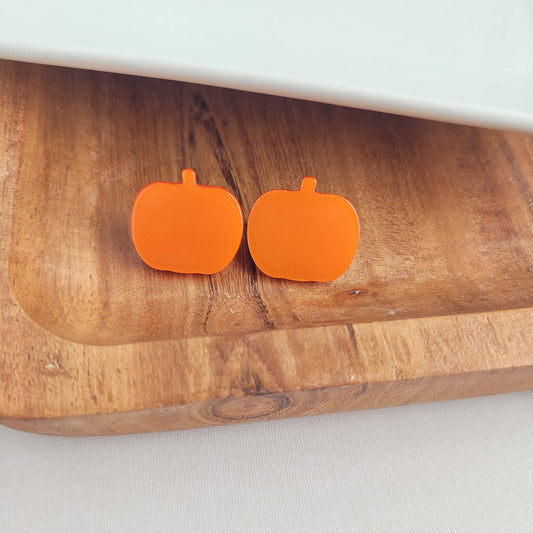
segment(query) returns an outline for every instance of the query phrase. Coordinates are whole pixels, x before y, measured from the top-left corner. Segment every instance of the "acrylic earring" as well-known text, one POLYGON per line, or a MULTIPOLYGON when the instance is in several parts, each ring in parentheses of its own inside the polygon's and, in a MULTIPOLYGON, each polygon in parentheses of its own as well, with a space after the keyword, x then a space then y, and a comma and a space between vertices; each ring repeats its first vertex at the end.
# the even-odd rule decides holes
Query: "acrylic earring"
POLYGON ((131 220, 131 234, 136 251, 144 262, 154 269, 183 273, 213 274, 219 272, 229 265, 236 254, 241 242, 243 233, 243 216, 239 202, 232 193, 225 189, 218 187, 197 185, 196 180, 196 171, 186 168, 182 173, 183 183, 154 182, 144 187, 138 194, 132 207, 131 220))
POLYGON ((253 206, 248 220, 247 235, 249 249, 252 257, 258 268, 268 276, 298 281, 315 281, 324 282, 336 279, 348 268, 357 250, 360 230, 358 217, 355 209, 349 201, 341 196, 333 194, 320 194, 315 191, 317 180, 311 177, 305 177, 299 191, 273 190, 262 195, 253 206))

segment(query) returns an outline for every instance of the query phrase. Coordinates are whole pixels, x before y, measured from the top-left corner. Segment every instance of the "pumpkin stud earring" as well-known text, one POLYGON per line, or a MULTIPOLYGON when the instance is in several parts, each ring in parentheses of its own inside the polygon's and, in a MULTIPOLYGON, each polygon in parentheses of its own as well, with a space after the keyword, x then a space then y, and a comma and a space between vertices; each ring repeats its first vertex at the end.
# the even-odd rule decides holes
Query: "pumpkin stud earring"
POLYGON ((355 255, 358 245, 360 229, 358 216, 352 204, 342 196, 334 194, 320 194, 315 191, 317 180, 312 177, 304 177, 299 191, 273 190, 265 193, 256 201, 250 213, 247 230, 247 236, 250 253, 258 268, 268 276, 298 281, 314 281, 323 282, 335 280, 348 268, 355 255))
POLYGON ((229 265, 236 254, 241 242, 243 233, 243 217, 240 205, 234 195, 227 190, 219 187, 198 185, 196 181, 196 171, 186 168, 182 173, 183 183, 154 182, 144 187, 138 194, 134 202, 131 215, 131 234, 136 251, 144 262, 154 269, 183 273, 213 274, 219 272, 229 265))

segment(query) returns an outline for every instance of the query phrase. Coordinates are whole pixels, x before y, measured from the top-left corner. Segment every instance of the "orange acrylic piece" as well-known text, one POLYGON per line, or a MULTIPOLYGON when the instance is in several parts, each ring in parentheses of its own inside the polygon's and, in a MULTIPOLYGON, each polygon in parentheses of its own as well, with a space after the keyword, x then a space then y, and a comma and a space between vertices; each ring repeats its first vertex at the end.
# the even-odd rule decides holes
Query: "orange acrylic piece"
POLYGON ((352 204, 341 196, 333 194, 320 194, 315 191, 316 179, 311 177, 303 178, 300 191, 274 190, 263 194, 254 204, 249 217, 247 235, 250 252, 255 263, 262 272, 272 277, 301 281, 331 281, 340 276, 349 266, 355 254, 359 239, 359 222, 357 214, 352 204))
POLYGON ((218 187, 197 185, 195 170, 185 169, 182 173, 183 183, 154 182, 144 187, 136 197, 131 213, 131 229, 133 241, 136 249, 143 261, 154 269, 184 273, 214 274, 224 269, 232 261, 241 243, 243 231, 243 220, 242 211, 238 201, 228 190, 218 187))

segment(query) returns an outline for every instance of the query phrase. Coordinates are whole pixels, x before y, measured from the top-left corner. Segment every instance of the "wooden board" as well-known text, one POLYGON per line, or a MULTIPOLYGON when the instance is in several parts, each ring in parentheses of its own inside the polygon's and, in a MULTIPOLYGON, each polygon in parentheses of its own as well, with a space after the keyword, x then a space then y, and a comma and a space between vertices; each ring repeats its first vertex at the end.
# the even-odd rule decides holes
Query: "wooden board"
POLYGON ((533 388, 533 136, 471 128, 287 99, 174 82, 2 61, 0 65, 1 168, 0 271, 1 324, 0 381, 0 422, 13 427, 42 433, 84 435, 153 431, 461 397, 533 388), (245 242, 230 267, 215 276, 181 275, 152 271, 137 257, 129 234, 129 214, 137 191, 152 180, 178 181, 183 167, 196 168, 200 184, 225 186, 239 198, 246 218, 258 195, 272 188, 296 189, 306 174, 318 178, 318 191, 342 194, 354 203, 361 218, 361 244, 354 263, 340 279, 326 284, 292 282, 268 278, 255 269, 245 242))

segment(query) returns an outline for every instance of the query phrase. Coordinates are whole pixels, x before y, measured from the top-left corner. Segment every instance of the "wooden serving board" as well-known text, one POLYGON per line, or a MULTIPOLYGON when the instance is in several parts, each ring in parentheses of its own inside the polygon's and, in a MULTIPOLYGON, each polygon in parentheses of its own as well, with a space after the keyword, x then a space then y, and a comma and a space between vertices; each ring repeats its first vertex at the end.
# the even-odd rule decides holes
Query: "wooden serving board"
POLYGON ((52 434, 87 435, 154 431, 437 400, 533 388, 533 136, 472 128, 183 83, 2 61, 0 65, 0 170, 2 208, 0 222, 0 422, 19 429, 52 434), (332 283, 299 283, 268 278, 256 270, 244 242, 230 267, 215 276, 178 275, 150 270, 137 256, 130 239, 129 219, 132 203, 141 186, 156 180, 178 181, 182 167, 195 167, 201 184, 226 186, 239 198, 246 218, 258 195, 272 188, 296 189, 304 175, 318 178, 318 191, 342 194, 357 207, 362 227, 360 249, 348 272, 332 283))

